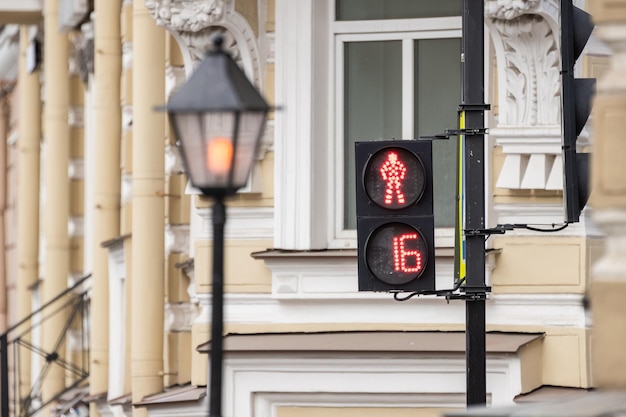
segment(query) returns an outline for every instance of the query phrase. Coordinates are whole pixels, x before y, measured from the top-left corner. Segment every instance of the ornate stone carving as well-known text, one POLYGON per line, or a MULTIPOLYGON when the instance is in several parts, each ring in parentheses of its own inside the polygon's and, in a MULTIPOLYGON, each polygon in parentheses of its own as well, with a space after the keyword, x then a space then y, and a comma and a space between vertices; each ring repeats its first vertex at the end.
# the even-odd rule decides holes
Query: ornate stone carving
POLYGON ((486 0, 484 5, 485 15, 490 18, 502 20, 512 20, 526 13, 533 8, 537 6, 540 0, 486 0))
POLYGON ((186 0, 146 0, 145 5, 150 11, 159 26, 166 27, 172 31, 197 32, 209 26, 218 22, 223 18, 225 3, 230 3, 232 0, 198 0, 194 1, 186 0))
POLYGON ((556 21, 550 22, 546 17, 551 15, 548 9, 541 9, 539 0, 511 1, 506 2, 498 1, 489 1, 486 10, 487 23, 495 45, 498 67, 501 111, 500 118, 500 125, 530 126, 559 124, 560 94, 560 55, 557 41, 558 35, 555 30, 556 21))
POLYGON ((254 32, 245 19, 234 10, 234 0, 145 0, 145 4, 158 25, 164 27, 174 35, 181 47, 187 73, 189 75, 197 63, 202 59, 210 45, 211 38, 219 32, 224 39, 223 48, 229 52, 246 73, 256 86, 260 86, 261 81, 258 48, 254 32))
POLYGON ((560 72, 559 31, 558 27, 559 7, 557 0, 487 0, 485 4, 485 21, 493 42, 497 63, 499 105, 498 126, 489 130, 506 156, 496 184, 499 188, 522 189, 562 189, 562 161, 560 157, 560 72))

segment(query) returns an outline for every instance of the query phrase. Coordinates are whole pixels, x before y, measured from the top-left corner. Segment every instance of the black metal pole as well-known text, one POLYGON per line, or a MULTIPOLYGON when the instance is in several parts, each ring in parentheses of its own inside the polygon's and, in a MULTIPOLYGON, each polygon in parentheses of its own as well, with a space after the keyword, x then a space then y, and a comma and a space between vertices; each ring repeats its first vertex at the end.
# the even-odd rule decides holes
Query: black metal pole
POLYGON ((465 129, 478 129, 481 133, 465 136, 466 144, 465 158, 466 198, 466 238, 467 274, 465 290, 468 296, 466 300, 466 361, 467 405, 486 404, 486 349, 485 298, 486 294, 485 281, 485 235, 476 232, 485 229, 484 147, 484 112, 487 108, 484 102, 484 7, 483 0, 463 0, 462 35, 462 84, 463 90, 461 110, 465 111, 465 129))
POLYGON ((9 389, 8 366, 8 336, 6 332, 0 336, 0 417, 9 417, 9 389))
POLYGON ((224 282, 223 278, 224 238, 224 228, 226 220, 226 211, 222 196, 216 196, 212 211, 213 237, 212 299, 212 316, 210 362, 210 404, 209 417, 222 417, 222 383, 223 361, 223 292, 224 282))

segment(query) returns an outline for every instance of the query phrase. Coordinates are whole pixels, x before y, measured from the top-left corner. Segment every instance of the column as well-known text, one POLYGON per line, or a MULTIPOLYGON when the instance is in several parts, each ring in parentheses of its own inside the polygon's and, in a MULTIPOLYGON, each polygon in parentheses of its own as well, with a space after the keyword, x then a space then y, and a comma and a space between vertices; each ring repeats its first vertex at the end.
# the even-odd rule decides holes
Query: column
MULTIPOLYGON (((121 111, 120 98, 122 58, 121 37, 121 0, 96 0, 94 5, 96 17, 94 43, 94 60, 95 96, 93 112, 95 121, 94 156, 94 165, 93 238, 91 250, 93 263, 92 280, 90 352, 90 393, 94 395, 108 392, 109 340, 109 285, 108 252, 100 243, 118 237, 120 230, 121 173, 120 166, 121 132, 121 111)), ((91 415, 98 415, 96 403, 91 403, 91 415)))
MULTIPOLYGON (((39 277, 39 229, 40 157, 41 122, 40 73, 38 69, 28 74, 26 67, 26 57, 27 49, 31 41, 31 26, 20 26, 20 54, 18 82, 19 105, 18 112, 19 123, 18 156, 18 175, 20 187, 17 197, 17 249, 17 298, 18 318, 22 319, 31 313, 31 296, 30 287, 35 284, 39 277)), ((23 396, 27 394, 30 387, 30 369, 31 359, 30 355, 22 355, 21 360, 20 391, 23 396)))
MULTIPOLYGON (((69 273, 69 236, 68 231, 70 188, 70 182, 68 173, 69 157, 69 139, 70 131, 68 119, 69 107, 69 92, 68 39, 66 34, 58 33, 58 0, 44 0, 44 29, 45 35, 44 50, 45 62, 44 69, 45 91, 44 124, 45 139, 44 170, 44 179, 45 197, 43 215, 43 228, 45 243, 45 253, 43 269, 42 304, 52 299, 67 288, 69 273)), ((49 352, 54 350, 57 341, 62 332, 65 319, 64 314, 57 314, 47 320, 42 329, 42 344, 44 349, 49 352)), ((48 372, 42 389, 44 402, 64 388, 65 374, 62 367, 53 364, 48 372)), ((64 356, 64 347, 60 346, 59 352, 64 356)))
MULTIPOLYGON (((143 1, 133 1, 133 106, 132 237, 133 252, 131 285, 132 289, 131 379, 133 403, 139 401, 146 395, 159 392, 163 389, 164 285, 164 219, 165 171, 164 167, 165 147, 165 114, 154 110, 155 106, 165 104, 165 31, 156 25, 143 1)), ((147 409, 135 406, 133 416, 147 416, 147 409)))

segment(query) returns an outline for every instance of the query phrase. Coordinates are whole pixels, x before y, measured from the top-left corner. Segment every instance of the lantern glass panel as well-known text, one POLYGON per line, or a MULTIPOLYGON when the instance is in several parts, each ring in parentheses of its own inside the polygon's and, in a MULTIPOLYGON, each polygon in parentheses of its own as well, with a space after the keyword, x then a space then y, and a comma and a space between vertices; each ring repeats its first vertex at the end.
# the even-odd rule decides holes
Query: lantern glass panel
POLYGON ((201 189, 227 189, 231 187, 234 148, 233 143, 233 136, 235 121, 235 115, 231 112, 212 112, 210 113, 178 113, 174 114, 177 136, 181 142, 182 150, 190 179, 194 186, 201 189))
POLYGON ((264 130, 266 115, 266 111, 248 111, 241 113, 239 123, 238 136, 235 145, 235 168, 233 180, 233 186, 238 187, 246 186, 250 172, 255 159, 259 143, 264 130))

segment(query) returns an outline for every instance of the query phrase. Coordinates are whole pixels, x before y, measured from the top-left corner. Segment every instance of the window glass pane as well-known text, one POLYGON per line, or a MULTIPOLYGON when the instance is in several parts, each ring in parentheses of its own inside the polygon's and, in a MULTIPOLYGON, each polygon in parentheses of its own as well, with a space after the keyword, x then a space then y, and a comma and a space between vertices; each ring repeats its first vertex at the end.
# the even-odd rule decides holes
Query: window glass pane
POLYGON ((336 0, 336 20, 360 20, 393 19, 424 18, 437 17, 460 16, 462 9, 462 0, 336 0))
MULTIPOLYGON (((437 39, 419 40, 414 43, 415 51, 415 130, 415 137, 428 136, 443 132, 446 128, 453 129, 458 128, 457 109, 461 99, 461 66, 460 61, 461 39, 437 39)), ((434 199, 435 225, 439 227, 454 227, 456 197, 456 159, 457 137, 452 137, 448 140, 433 140, 434 199)))
POLYGON ((377 41, 375 42, 357 42, 345 44, 344 55, 344 189, 344 228, 349 229, 356 229, 355 170, 354 142, 381 139, 402 138, 402 48, 401 41, 377 41))

